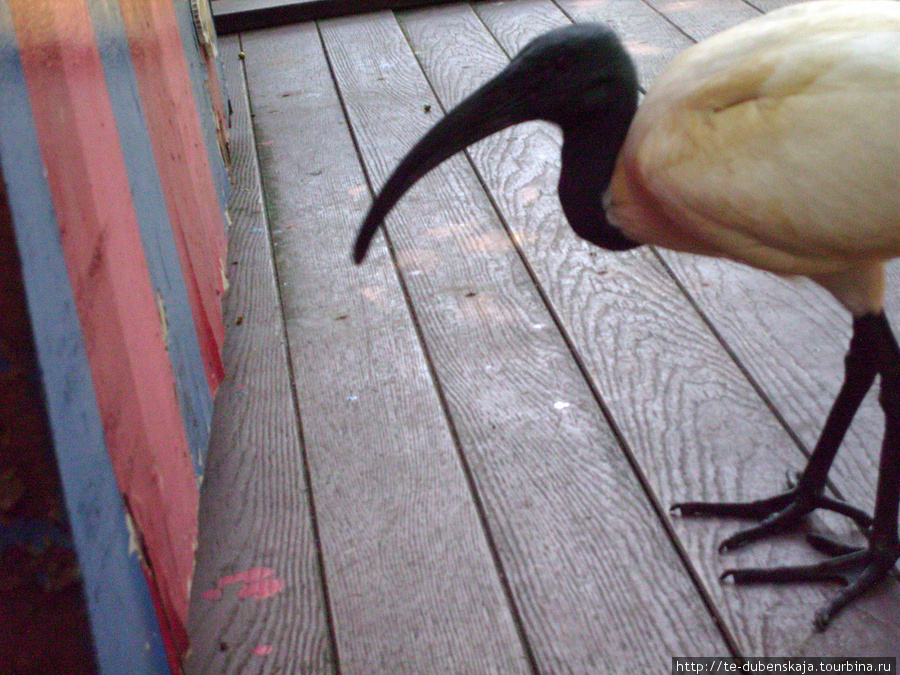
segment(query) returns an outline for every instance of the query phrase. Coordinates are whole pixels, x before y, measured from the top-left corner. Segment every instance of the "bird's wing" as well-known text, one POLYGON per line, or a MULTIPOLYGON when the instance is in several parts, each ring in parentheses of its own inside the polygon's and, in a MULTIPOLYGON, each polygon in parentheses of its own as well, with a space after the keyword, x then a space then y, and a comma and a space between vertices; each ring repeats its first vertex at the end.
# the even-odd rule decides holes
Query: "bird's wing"
POLYGON ((646 97, 625 146, 626 161, 667 220, 685 228, 713 252, 779 272, 807 274, 836 269, 855 259, 883 259, 900 255, 900 2, 815 3, 755 20, 689 49, 661 76, 646 97))

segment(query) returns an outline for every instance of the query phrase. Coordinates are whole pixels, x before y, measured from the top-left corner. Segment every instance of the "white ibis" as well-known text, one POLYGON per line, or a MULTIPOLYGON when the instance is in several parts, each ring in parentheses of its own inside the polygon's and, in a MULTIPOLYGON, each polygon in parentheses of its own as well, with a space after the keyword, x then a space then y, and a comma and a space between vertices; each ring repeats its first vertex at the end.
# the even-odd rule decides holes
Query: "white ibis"
POLYGON ((730 550, 792 527, 813 510, 823 507, 851 517, 868 532, 868 547, 859 550, 819 542, 833 557, 811 566, 726 570, 736 583, 840 580, 847 584, 814 618, 820 631, 848 603, 884 579, 899 557, 898 506, 900 499, 900 352, 883 310, 884 262, 900 254, 900 2, 860 1, 799 4, 754 19, 689 48, 658 77, 638 108, 638 80, 631 60, 612 30, 600 25, 573 25, 537 37, 498 74, 451 111, 414 146, 381 189, 359 232, 353 257, 361 263, 372 237, 391 208, 419 178, 457 151, 508 126, 537 118, 557 124, 563 131, 562 162, 558 193, 567 220, 578 235, 604 249, 623 250, 645 244, 735 260, 778 274, 807 276, 831 292, 853 315, 853 332, 845 362, 845 378, 804 472, 787 492, 751 503, 682 503, 671 507, 680 514, 746 518, 761 521, 724 541, 719 551, 730 550), (877 374, 881 379, 880 401, 886 419, 873 518, 824 494, 827 474, 850 422, 877 374))

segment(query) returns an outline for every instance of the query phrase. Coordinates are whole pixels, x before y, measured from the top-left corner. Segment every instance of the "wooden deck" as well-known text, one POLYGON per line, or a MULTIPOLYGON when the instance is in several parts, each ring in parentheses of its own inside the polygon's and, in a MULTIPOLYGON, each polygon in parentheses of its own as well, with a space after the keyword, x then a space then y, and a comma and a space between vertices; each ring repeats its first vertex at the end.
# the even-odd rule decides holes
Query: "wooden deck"
MULTIPOLYGON (((571 21, 605 21, 616 27, 635 55, 645 87, 674 55, 696 41, 779 4, 771 0, 515 0, 361 15, 235 35, 221 39, 234 113, 226 380, 220 389, 202 493, 200 540, 191 609, 191 673, 667 673, 675 655, 900 655, 900 587, 895 580, 851 607, 824 633, 813 632, 812 615, 836 590, 818 585, 739 587, 718 582, 724 567, 815 560, 799 534, 720 557, 715 548, 740 523, 671 518, 667 506, 675 500, 753 498, 783 489, 786 470, 802 468, 840 383, 850 320, 830 297, 807 282, 781 279, 728 263, 644 248, 618 255, 593 249, 570 233, 555 196, 560 136, 550 125, 530 123, 496 135, 440 166, 399 204, 362 268, 351 265, 349 248, 372 195, 401 156, 445 111, 497 70, 532 36, 571 21)), ((883 420, 873 392, 858 415, 832 473, 837 493, 871 509, 883 420)), ((816 514, 810 526, 859 539, 844 520, 816 514)), ((888 312, 900 326, 900 269, 893 267, 888 312)))

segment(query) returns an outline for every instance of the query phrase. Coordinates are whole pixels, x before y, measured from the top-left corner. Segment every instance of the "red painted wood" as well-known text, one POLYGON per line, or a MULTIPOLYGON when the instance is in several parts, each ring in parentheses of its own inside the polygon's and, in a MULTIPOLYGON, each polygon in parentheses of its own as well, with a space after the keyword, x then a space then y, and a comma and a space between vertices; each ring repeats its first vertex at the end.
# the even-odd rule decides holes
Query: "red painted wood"
POLYGON ((131 50, 135 72, 167 207, 178 247, 211 391, 215 391, 224 374, 221 358, 224 334, 221 306, 225 249, 224 223, 189 75, 187 60, 179 34, 174 5, 170 0, 120 0, 123 19, 131 50))
POLYGON ((104 426, 105 438, 119 486, 136 526, 151 581, 176 655, 187 648, 187 605, 197 527, 198 492, 175 388, 175 379, 165 346, 163 327, 143 251, 122 152, 85 0, 11 0, 10 4, 41 149, 87 351, 97 401, 104 426))

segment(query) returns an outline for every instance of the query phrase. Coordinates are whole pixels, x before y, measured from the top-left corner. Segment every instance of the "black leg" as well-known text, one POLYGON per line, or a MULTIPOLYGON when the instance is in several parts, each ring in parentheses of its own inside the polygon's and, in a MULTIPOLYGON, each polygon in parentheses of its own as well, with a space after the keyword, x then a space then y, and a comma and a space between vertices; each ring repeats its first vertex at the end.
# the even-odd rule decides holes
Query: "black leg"
POLYGON ((685 502, 672 505, 671 510, 683 516, 728 517, 761 520, 758 525, 741 531, 721 543, 720 552, 731 550, 795 526, 805 515, 818 508, 835 511, 851 518, 865 530, 871 523, 871 518, 859 509, 824 495, 827 475, 853 417, 879 371, 878 346, 882 339, 884 315, 880 314, 860 316, 854 320, 853 333, 845 360, 845 379, 832 407, 822 432, 805 469, 796 484, 784 493, 765 499, 744 503, 685 502))
POLYGON ((900 350, 883 313, 858 317, 854 322, 854 332, 846 362, 845 382, 831 410, 826 426, 806 469, 795 487, 784 495, 748 504, 707 505, 695 503, 673 506, 686 515, 711 515, 765 518, 758 526, 737 535, 724 543, 726 550, 785 529, 814 508, 827 508, 849 515, 860 523, 856 509, 822 497, 826 477, 839 445, 861 401, 877 373, 881 375, 880 402, 885 415, 885 431, 880 462, 875 511, 871 524, 868 548, 853 550, 818 539, 813 540, 818 548, 837 556, 816 565, 762 569, 726 570, 721 578, 732 578, 735 583, 771 582, 838 581, 847 585, 815 618, 815 626, 821 630, 850 602, 870 589, 886 577, 900 556, 900 540, 898 536, 898 508, 900 504, 900 350))
POLYGON ((885 428, 876 494, 875 510, 868 548, 858 552, 841 555, 828 562, 838 564, 842 561, 850 561, 855 556, 862 556, 856 566, 860 574, 825 607, 816 614, 815 626, 821 631, 850 602, 861 595, 881 581, 889 574, 900 556, 900 539, 898 535, 898 510, 900 506, 900 350, 887 322, 882 313, 883 333, 881 348, 882 355, 880 403, 885 415, 885 428))

